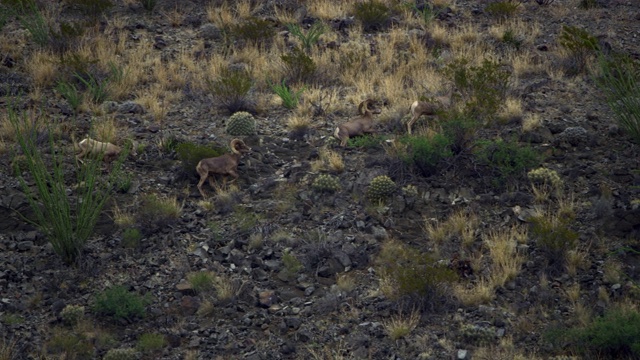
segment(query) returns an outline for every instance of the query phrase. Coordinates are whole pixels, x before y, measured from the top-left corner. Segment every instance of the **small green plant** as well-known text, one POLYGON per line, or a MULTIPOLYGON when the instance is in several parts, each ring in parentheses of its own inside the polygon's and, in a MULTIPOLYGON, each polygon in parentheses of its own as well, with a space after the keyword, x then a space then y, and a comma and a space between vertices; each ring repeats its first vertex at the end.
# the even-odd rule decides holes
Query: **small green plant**
POLYGON ((355 17, 362 25, 365 32, 373 32, 382 30, 386 28, 390 25, 392 12, 390 8, 386 6, 383 2, 376 0, 369 0, 355 3, 353 10, 355 17))
POLYGON ((21 316, 17 314, 12 313, 8 313, 3 315, 0 319, 2 322, 8 326, 16 325, 21 324, 24 322, 24 318, 21 316))
POLYGON ((408 2, 407 6, 413 10, 417 17, 423 21, 425 26, 429 26, 438 16, 442 12, 442 8, 438 8, 432 4, 425 2, 420 6, 416 3, 412 2, 408 2))
POLYGON ((442 130, 444 137, 450 141, 450 148, 453 154, 459 154, 471 148, 477 132, 481 126, 481 122, 469 115, 463 112, 450 112, 452 113, 442 115, 443 121, 441 121, 442 130))
POLYGON ((51 30, 48 25, 44 16, 34 1, 19 1, 13 2, 12 6, 9 7, 9 10, 15 13, 20 23, 29 33, 36 44, 40 46, 46 46, 49 42, 51 38, 51 30))
POLYGON ((105 355, 102 359, 105 360, 135 360, 139 359, 139 353, 133 348, 118 348, 116 349, 110 349, 105 355))
POLYGON ((372 202, 376 202, 383 201, 394 193, 396 189, 396 184, 392 179, 385 175, 381 175, 376 177, 371 181, 367 190, 367 198, 372 202))
POLYGON ((64 354, 65 358, 79 360, 88 360, 93 359, 95 355, 95 351, 94 347, 89 340, 84 334, 71 331, 61 328, 54 329, 54 334, 46 344, 47 351, 56 354, 64 354))
POLYGON ((73 83, 71 83, 64 81, 59 81, 56 87, 56 91, 66 100, 76 114, 82 102, 83 98, 82 94, 73 83))
POLYGON ((368 149, 380 149, 385 141, 386 137, 382 135, 370 134, 366 134, 366 135, 350 138, 347 143, 349 147, 352 147, 368 149))
POLYGON ((587 31, 579 27, 563 25, 561 33, 558 39, 559 44, 569 52, 569 56, 566 63, 567 73, 570 75, 576 75, 582 73, 586 68, 587 60, 599 50, 598 39, 591 35, 587 31))
POLYGON ((407 153, 402 155, 402 160, 406 163, 412 166, 422 175, 427 176, 434 174, 438 166, 445 160, 453 155, 451 148, 451 140, 442 134, 437 134, 430 138, 422 136, 409 136, 401 138, 401 142, 408 145, 408 149, 407 153))
POLYGON ((312 48, 319 40, 320 36, 324 33, 325 29, 323 24, 318 21, 313 24, 307 31, 305 35, 300 27, 296 24, 288 24, 287 27, 290 33, 297 38, 302 42, 303 47, 307 53, 310 53, 312 48))
POLYGON ((335 176, 327 174, 321 174, 313 181, 312 186, 313 189, 319 192, 324 192, 331 193, 340 190, 340 184, 338 180, 335 176))
POLYGON ((503 104, 508 87, 508 83, 511 73, 499 64, 488 60, 484 60, 481 66, 470 66, 467 59, 459 59, 448 65, 444 70, 445 75, 453 82, 460 93, 465 105, 464 113, 469 116, 479 118, 488 122, 493 117, 503 104))
POLYGON ((282 261, 285 268, 284 270, 289 274, 291 275, 295 274, 302 269, 302 264, 294 255, 287 251, 285 251, 282 255, 282 261))
POLYGON ((197 293, 201 293, 212 290, 214 286, 215 277, 213 273, 209 271, 200 271, 196 272, 192 272, 187 275, 187 279, 193 290, 197 293))
POLYGON ((248 109, 248 95, 253 85, 253 81, 250 75, 247 71, 234 69, 225 69, 216 80, 206 80, 207 85, 212 94, 232 113, 248 109))
POLYGON ((49 129, 49 145, 50 159, 44 157, 43 152, 37 145, 37 137, 31 121, 26 113, 17 114, 10 105, 8 111, 8 119, 15 133, 28 173, 36 188, 35 193, 18 168, 14 169, 35 215, 35 220, 25 219, 39 228, 52 245, 55 252, 67 263, 73 263, 80 255, 88 238, 92 235, 99 215, 112 192, 115 181, 119 176, 121 165, 128 153, 126 149, 120 154, 119 159, 112 164, 110 173, 105 177, 102 173, 100 159, 85 159, 84 164, 76 164, 75 172, 78 186, 71 196, 67 192, 68 186, 65 180, 64 157, 56 146, 53 131, 49 129))
POLYGON ((634 309, 627 309, 619 306, 609 310, 602 316, 597 318, 591 323, 584 327, 567 328, 558 328, 548 331, 544 338, 558 348, 568 347, 586 358, 609 359, 635 359, 640 358, 640 313, 634 309))
POLYGON ((520 6, 520 2, 506 1, 498 1, 487 4, 485 8, 485 12, 491 16, 502 21, 514 16, 520 6))
POLYGON ((573 216, 547 216, 541 215, 529 219, 532 224, 530 232, 531 236, 536 240, 536 244, 541 252, 546 255, 548 263, 546 269, 551 275, 558 275, 565 268, 567 251, 573 250, 577 247, 579 235, 569 227, 573 220, 573 216))
POLYGON ((484 140, 477 142, 477 147, 476 158, 484 165, 488 167, 493 176, 493 186, 504 186, 510 181, 523 177, 528 170, 538 165, 540 161, 540 157, 531 147, 522 145, 514 141, 505 141, 499 139, 495 141, 484 140))
POLYGON ((167 344, 165 337, 161 334, 150 333, 142 334, 138 340, 136 347, 140 352, 145 353, 151 353, 159 351, 163 349, 167 344))
POLYGON ((287 79, 295 83, 303 82, 313 76, 316 71, 317 66, 313 60, 303 51, 296 47, 294 47, 289 54, 280 55, 285 67, 285 73, 289 78, 287 79))
POLYGON ((304 87, 297 91, 293 91, 286 85, 284 79, 281 84, 273 84, 269 82, 269 84, 272 89, 282 100, 283 106, 288 109, 294 109, 298 106, 299 100, 301 96, 305 89, 304 87))
POLYGON ((195 169, 199 161, 205 158, 218 157, 226 152, 222 147, 201 145, 189 142, 181 142, 174 146, 177 154, 177 158, 182 162, 182 167, 183 173, 189 176, 196 174, 195 169))
POLYGON ((380 252, 376 258, 375 262, 380 276, 381 288, 384 294, 393 300, 399 300, 406 299, 421 307, 432 305, 433 300, 447 292, 449 285, 458 280, 455 272, 439 262, 432 256, 419 251, 398 241, 388 241, 383 244, 380 252))
POLYGON ((460 332, 460 342, 467 344, 472 344, 479 347, 484 346, 489 346, 495 343, 497 339, 494 330, 489 328, 475 325, 470 325, 466 324, 461 327, 460 332))
POLYGON ((241 111, 233 114, 228 120, 226 126, 226 133, 233 136, 249 136, 255 134, 256 130, 256 122, 254 116, 247 112, 241 111))
POLYGON ((144 317, 146 304, 147 302, 144 298, 137 294, 129 291, 123 286, 118 285, 107 289, 97 295, 94 300, 93 306, 93 310, 97 315, 110 317, 116 320, 124 320, 131 322, 137 319, 144 317))
POLYGON ((144 9, 151 12, 155 7, 157 3, 157 0, 139 0, 139 1, 142 5, 144 9))
POLYGON ((261 219, 261 216, 249 208, 241 206, 235 206, 233 216, 237 227, 240 232, 247 233, 254 229, 261 219))
POLYGON ((84 318, 85 310, 85 306, 73 305, 67 305, 60 313, 60 317, 65 325, 72 326, 76 325, 81 320, 84 318))
POLYGON ((270 21, 255 17, 251 17, 242 23, 237 25, 231 29, 231 32, 235 38, 253 43, 254 45, 266 46, 270 45, 276 33, 274 26, 270 21))
POLYGON ((109 82, 109 78, 100 79, 90 73, 86 73, 84 77, 81 73, 76 73, 75 76, 85 87, 93 103, 100 104, 107 100, 109 96, 108 86, 109 82))
POLYGON ((139 229, 135 228, 128 228, 123 231, 122 240, 122 245, 126 248, 138 248, 140 244, 142 238, 142 234, 139 229))
POLYGON ((636 143, 640 144, 640 99, 640 66, 640 62, 632 59, 627 54, 612 54, 610 57, 600 53, 598 59, 598 64, 601 71, 601 76, 596 78, 596 82, 605 95, 608 103, 614 113, 617 120, 620 125, 636 143))
POLYGON ((552 191, 559 195, 563 191, 564 183, 557 172, 553 170, 543 167, 532 170, 527 173, 527 176, 533 185, 542 189, 540 190, 545 190, 552 191))
POLYGON ((600 7, 600 5, 598 2, 598 0, 580 0, 578 7, 579 7, 586 10, 600 7))
MULTIPOLYGON (((130 171, 126 173, 121 173, 121 175, 116 181, 115 187, 118 192, 122 193, 126 193, 131 189, 132 185, 132 181, 133 175, 130 171)), ((138 148, 136 152, 139 150, 138 148)))
POLYGON ((521 50, 520 49, 523 43, 523 40, 517 36, 513 30, 509 29, 507 29, 504 33, 502 37, 502 42, 506 44, 511 46, 517 50, 521 50))

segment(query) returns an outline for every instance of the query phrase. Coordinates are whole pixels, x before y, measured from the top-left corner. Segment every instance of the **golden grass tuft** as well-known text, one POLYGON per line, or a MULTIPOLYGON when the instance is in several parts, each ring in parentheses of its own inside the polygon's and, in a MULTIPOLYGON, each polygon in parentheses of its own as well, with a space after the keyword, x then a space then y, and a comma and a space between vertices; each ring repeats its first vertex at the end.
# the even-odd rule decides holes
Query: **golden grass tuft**
POLYGON ((522 131, 526 133, 537 129, 542 125, 542 121, 540 115, 536 113, 526 113, 523 118, 522 123, 522 131))
POLYGON ((26 61, 26 68, 32 79, 35 87, 47 87, 52 86, 58 74, 59 70, 57 58, 53 53, 43 50, 36 50, 34 54, 26 61))
POLYGON ((342 156, 338 153, 327 148, 322 148, 319 152, 319 159, 311 163, 311 167, 314 172, 324 171, 328 171, 334 173, 340 173, 344 171, 345 165, 342 156))
POLYGON ((524 237, 527 231, 525 228, 514 226, 507 230, 493 231, 487 234, 484 240, 489 252, 492 263, 491 268, 491 280, 494 287, 503 286, 506 282, 514 279, 519 273, 525 257, 517 251, 518 238, 524 237))
POLYGON ((420 312, 417 310, 413 310, 410 314, 406 315, 400 314, 393 316, 389 319, 383 322, 383 326, 384 326, 387 333, 392 340, 396 340, 407 337, 417 326, 420 320, 420 312))
POLYGON ((331 0, 312 0, 308 2, 307 7, 310 14, 323 20, 330 20, 340 18, 344 18, 351 10, 351 2, 338 2, 331 0))

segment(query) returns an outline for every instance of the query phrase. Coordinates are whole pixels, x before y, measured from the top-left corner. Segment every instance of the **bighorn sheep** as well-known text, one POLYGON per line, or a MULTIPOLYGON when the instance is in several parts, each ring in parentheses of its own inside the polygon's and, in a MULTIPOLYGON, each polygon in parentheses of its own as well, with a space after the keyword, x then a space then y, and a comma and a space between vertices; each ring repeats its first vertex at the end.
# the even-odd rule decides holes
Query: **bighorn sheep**
POLYGON ((232 182, 238 179, 239 175, 237 169, 240 159, 245 153, 249 153, 251 150, 241 139, 234 139, 230 142, 230 146, 232 153, 225 154, 217 157, 204 159, 199 162, 196 167, 196 170, 200 176, 200 180, 197 186, 202 196, 205 197, 204 191, 202 190, 202 186, 207 179, 209 180, 209 184, 215 189, 213 177, 212 175, 217 174, 225 176, 229 175, 234 178, 232 182))
POLYGON ((374 127, 373 116, 371 115, 380 113, 379 110, 370 111, 369 106, 373 104, 373 100, 368 99, 359 104, 358 110, 361 115, 352 119, 347 122, 336 127, 333 135, 341 141, 340 146, 345 147, 350 137, 362 135, 375 132, 374 127))
POLYGON ((407 130, 409 135, 413 134, 412 133, 412 128, 413 124, 417 121, 420 116, 424 115, 431 116, 435 115, 444 108, 451 106, 451 96, 450 95, 444 96, 437 97, 431 102, 420 101, 416 101, 411 105, 410 112, 412 117, 407 123, 407 130))

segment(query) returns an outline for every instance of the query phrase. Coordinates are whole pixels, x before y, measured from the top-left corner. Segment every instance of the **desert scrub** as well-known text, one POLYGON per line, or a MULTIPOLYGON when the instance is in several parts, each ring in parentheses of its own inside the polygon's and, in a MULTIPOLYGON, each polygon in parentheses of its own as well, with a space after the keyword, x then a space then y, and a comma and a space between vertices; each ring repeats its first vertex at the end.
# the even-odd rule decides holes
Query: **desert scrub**
POLYGON ((137 342, 136 347, 140 352, 145 353, 151 353, 156 352, 162 350, 166 346, 167 342, 163 334, 150 333, 146 333, 141 335, 137 342))
POLYGON ((337 177, 327 174, 321 174, 316 177, 312 184, 312 187, 315 191, 323 193, 332 193, 340 189, 340 184, 337 177))
POLYGON ((107 200, 113 191, 113 187, 119 175, 122 164, 127 155, 127 149, 122 151, 119 158, 111 165, 109 173, 105 176, 102 172, 100 159, 85 159, 84 164, 76 164, 75 169, 77 186, 71 195, 67 193, 68 185, 65 181, 65 156, 56 146, 52 128, 48 128, 50 161, 46 158, 37 143, 37 137, 32 130, 38 126, 39 119, 31 120, 26 112, 18 114, 9 105, 8 116, 24 160, 20 163, 25 165, 26 169, 14 169, 35 215, 35 220, 24 219, 34 224, 44 234, 56 253, 67 263, 73 263, 80 255, 88 238, 92 235, 98 218, 107 200), (29 185, 26 177, 35 184, 35 192, 29 185))
POLYGON ((281 55, 281 59, 284 65, 284 75, 288 81, 295 83, 300 83, 311 80, 316 71, 317 66, 311 57, 310 57, 303 51, 297 47, 295 47, 287 54, 281 55))
POLYGON ((208 89, 218 101, 222 103, 229 112, 234 113, 234 112, 248 110, 250 106, 249 101, 249 92, 253 85, 253 80, 247 70, 231 69, 224 69, 218 77, 214 80, 205 80, 208 89))
POLYGON ((154 194, 144 195, 142 203, 137 213, 137 220, 140 225, 139 228, 146 234, 151 234, 161 229, 174 223, 179 218, 182 211, 182 206, 175 197, 171 198, 161 198, 154 194))
POLYGON ((371 181, 367 190, 367 198, 372 202, 377 202, 382 201, 393 195, 396 189, 396 184, 392 179, 385 175, 381 175, 376 177, 371 181))
POLYGON ((382 135, 366 134, 367 135, 350 138, 348 141, 348 147, 352 147, 368 149, 381 149, 386 139, 386 137, 382 135))
POLYGON ((499 21, 504 21, 514 16, 520 7, 521 3, 516 1, 499 1, 495 2, 491 2, 485 6, 485 12, 499 21))
POLYGON ((292 90, 283 80, 281 84, 274 84, 269 82, 271 89, 281 98, 283 106, 288 109, 294 109, 297 107, 302 94, 306 88, 304 86, 296 91, 292 90))
POLYGON ((454 84, 458 90, 464 103, 464 113, 468 116, 481 119, 487 122, 491 121, 494 116, 503 104, 507 92, 509 80, 511 73, 505 68, 498 63, 488 60, 484 60, 480 66, 471 66, 468 59, 459 59, 448 65, 444 70, 444 73, 454 84))
POLYGON ((538 168, 532 170, 527 173, 527 176, 531 182, 534 194, 540 199, 544 199, 546 194, 551 193, 558 197, 562 194, 564 187, 564 183, 556 171, 546 168, 538 168))
POLYGON ((231 29, 231 33, 234 38, 251 43, 257 46, 267 47, 271 44, 276 33, 274 25, 272 22, 255 17, 252 17, 235 26, 231 29))
POLYGON ((215 275, 209 271, 199 271, 197 272, 192 272, 187 275, 187 279, 193 290, 197 293, 201 293, 212 290, 214 286, 215 275))
POLYGON ((366 1, 354 3, 353 12, 355 17, 362 25, 364 32, 373 32, 380 31, 388 27, 391 23, 392 9, 386 6, 383 2, 376 0, 366 0, 366 1))
POLYGON ((123 231, 121 244, 126 248, 134 249, 140 247, 140 242, 142 238, 142 234, 140 230, 136 228, 128 228, 123 231))
POLYGON ((95 353, 95 349, 85 334, 61 328, 54 328, 52 337, 47 341, 45 345, 47 352, 55 354, 64 354, 64 358, 79 360, 87 360, 94 359, 95 353))
POLYGON ((301 41, 304 49, 309 55, 313 46, 318 42, 320 37, 325 31, 324 25, 321 22, 317 21, 305 32, 296 24, 288 24, 287 28, 292 35, 301 41))
POLYGON ((199 161, 203 159, 220 156, 226 152, 222 147, 211 145, 201 145, 190 142, 181 142, 175 145, 175 150, 178 158, 182 164, 183 175, 189 177, 196 175, 196 167, 199 161))
POLYGON ((235 113, 227 120, 226 129, 227 134, 234 136, 247 136, 255 134, 256 130, 256 123, 255 118, 251 114, 247 112, 242 111, 235 113))
POLYGON ((130 292, 123 286, 113 286, 96 295, 94 299, 92 310, 98 315, 112 318, 117 321, 122 320, 129 322, 144 317, 145 313, 146 299, 135 293, 130 292))
POLYGON ((436 171, 438 166, 444 161, 454 155, 451 149, 451 140, 442 134, 436 134, 432 137, 420 136, 407 136, 400 139, 400 141, 408 146, 406 154, 401 154, 401 160, 415 168, 421 175, 426 176, 433 175, 436 171))
POLYGON ((509 182, 524 177, 527 171, 540 163, 540 157, 531 147, 522 145, 514 141, 505 141, 499 139, 495 141, 486 140, 478 141, 475 156, 481 164, 487 167, 492 176, 492 184, 495 186, 504 186, 509 182))
POLYGON ((565 70, 568 75, 577 75, 585 71, 589 57, 594 56, 599 49, 598 41, 597 38, 591 35, 585 30, 578 27, 563 25, 561 33, 558 38, 558 43, 568 52, 568 56, 565 62, 565 70))
POLYGON ((547 264, 546 269, 550 275, 557 275, 563 271, 567 262, 567 253, 571 250, 575 250, 578 244, 579 234, 569 227, 574 220, 572 216, 552 214, 546 213, 530 218, 529 221, 532 225, 529 233, 536 242, 538 250, 545 255, 547 264))
POLYGON ((425 306, 429 307, 435 305, 435 301, 450 290, 450 285, 457 280, 456 274, 433 257, 398 241, 391 240, 384 243, 375 261, 380 277, 381 289, 386 296, 393 300, 400 300, 407 299, 415 305, 425 306))
POLYGON ((568 347, 585 358, 606 359, 636 359, 640 357, 640 314, 637 310, 619 305, 604 313, 601 317, 596 318, 593 322, 583 327, 552 329, 545 334, 545 339, 560 349, 568 347))
POLYGON ((119 348, 115 349, 111 349, 107 352, 103 358, 103 360, 136 360, 140 358, 139 353, 135 349, 131 348, 119 348))

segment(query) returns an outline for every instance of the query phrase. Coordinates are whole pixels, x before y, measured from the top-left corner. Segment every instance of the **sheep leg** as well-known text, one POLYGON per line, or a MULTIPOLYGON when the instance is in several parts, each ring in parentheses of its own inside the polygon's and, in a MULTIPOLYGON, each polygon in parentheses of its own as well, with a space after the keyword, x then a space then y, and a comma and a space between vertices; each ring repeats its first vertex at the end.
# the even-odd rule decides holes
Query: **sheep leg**
POLYGON ((412 133, 412 127, 419 117, 414 115, 407 123, 407 129, 408 135, 411 135, 412 133))
POLYGON ((199 191, 204 199, 206 196, 202 188, 202 186, 207 178, 208 178, 208 174, 204 173, 206 174, 201 174, 201 177, 199 182, 197 186, 199 191))

